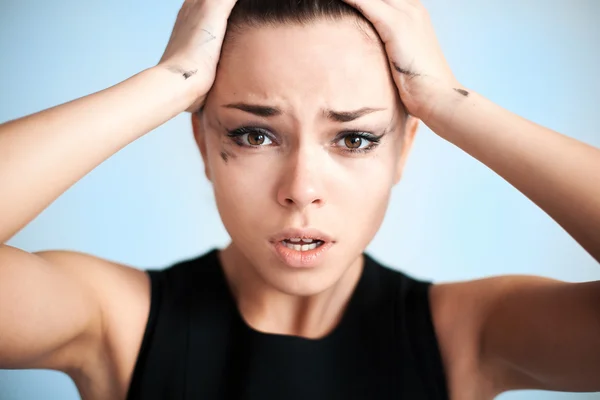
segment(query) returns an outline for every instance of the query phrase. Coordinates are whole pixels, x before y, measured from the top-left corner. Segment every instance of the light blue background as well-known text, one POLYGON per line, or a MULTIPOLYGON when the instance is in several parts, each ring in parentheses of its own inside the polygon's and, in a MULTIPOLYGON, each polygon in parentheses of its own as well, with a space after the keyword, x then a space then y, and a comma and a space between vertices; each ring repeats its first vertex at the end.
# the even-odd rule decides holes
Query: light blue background
MULTIPOLYGON (((395 189, 385 224, 368 249, 378 260, 417 276, 438 281, 469 279, 506 273, 535 274, 571 281, 600 280, 600 266, 544 212, 482 164, 424 128, 420 132, 402 183, 395 189)), ((191 131, 188 114, 182 114, 113 156, 69 190, 8 243, 31 252, 47 249, 73 249, 143 268, 162 267, 227 243, 228 237, 220 221, 191 131)), ((600 0, 425 0, 447 58, 461 82, 506 108, 536 122, 596 146, 600 147, 600 80, 597 74, 600 70, 600 0)), ((0 0, 0 122, 15 118, 109 87, 158 62, 182 0, 83 1, 0 0)), ((0 376, 0 400, 57 399, 66 400, 79 398, 75 387, 65 375, 48 371, 1 371, 0 376)), ((500 399, 600 399, 600 394, 568 394, 533 392, 518 392, 501 395, 500 399)))

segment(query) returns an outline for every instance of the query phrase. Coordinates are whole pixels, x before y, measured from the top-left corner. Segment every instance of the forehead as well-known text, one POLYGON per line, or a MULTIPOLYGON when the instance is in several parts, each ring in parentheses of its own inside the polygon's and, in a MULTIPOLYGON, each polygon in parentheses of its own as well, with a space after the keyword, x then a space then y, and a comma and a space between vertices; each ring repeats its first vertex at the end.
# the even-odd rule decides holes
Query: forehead
POLYGON ((383 47, 373 34, 367 34, 366 27, 359 27, 358 22, 349 18, 338 21, 320 21, 305 25, 286 25, 244 29, 232 40, 225 43, 216 78, 211 94, 218 101, 239 101, 276 103, 285 109, 310 111, 319 108, 355 109, 366 106, 389 106, 395 100, 395 89, 383 47))

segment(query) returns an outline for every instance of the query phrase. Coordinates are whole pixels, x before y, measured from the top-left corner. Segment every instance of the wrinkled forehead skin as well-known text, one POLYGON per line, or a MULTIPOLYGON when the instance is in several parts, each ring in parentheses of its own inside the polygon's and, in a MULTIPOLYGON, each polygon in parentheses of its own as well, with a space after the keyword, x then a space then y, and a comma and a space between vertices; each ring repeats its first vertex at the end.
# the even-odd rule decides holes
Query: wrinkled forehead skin
POLYGON ((401 108, 383 46, 370 27, 354 18, 348 17, 337 21, 319 20, 305 25, 295 24, 241 28, 229 37, 224 44, 215 82, 207 100, 206 112, 223 103, 242 102, 275 105, 281 108, 287 116, 303 123, 310 123, 320 118, 322 109, 353 110, 365 107, 385 107, 391 110, 401 108))

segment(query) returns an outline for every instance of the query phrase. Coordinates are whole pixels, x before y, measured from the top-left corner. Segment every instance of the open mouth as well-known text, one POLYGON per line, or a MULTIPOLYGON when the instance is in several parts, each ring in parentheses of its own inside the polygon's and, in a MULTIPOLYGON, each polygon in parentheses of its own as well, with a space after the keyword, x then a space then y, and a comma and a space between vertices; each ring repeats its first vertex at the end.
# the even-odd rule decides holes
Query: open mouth
POLYGON ((323 245, 324 241, 312 239, 289 238, 291 239, 286 239, 281 242, 283 245, 292 250, 299 251, 308 251, 313 250, 323 245))

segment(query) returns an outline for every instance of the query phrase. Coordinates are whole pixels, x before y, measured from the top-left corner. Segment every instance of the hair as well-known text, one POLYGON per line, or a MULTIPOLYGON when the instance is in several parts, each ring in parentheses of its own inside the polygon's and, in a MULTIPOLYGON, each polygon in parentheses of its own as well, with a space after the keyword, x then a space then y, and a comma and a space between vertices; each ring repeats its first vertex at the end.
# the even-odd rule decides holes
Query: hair
POLYGON ((291 24, 306 25, 321 20, 337 21, 347 18, 353 18, 357 23, 357 28, 363 31, 367 37, 372 37, 365 29, 365 25, 372 27, 372 32, 376 32, 371 23, 355 8, 340 0, 238 0, 232 11, 228 20, 227 41, 235 40, 236 35, 244 29, 268 26, 274 27, 291 24))
MULTIPOLYGON (((347 18, 354 19, 357 29, 361 30, 367 38, 375 40, 382 44, 377 34, 373 35, 377 31, 369 20, 359 11, 342 0, 238 0, 231 12, 227 25, 226 42, 235 42, 236 37, 246 29, 260 28, 266 26, 274 27, 291 24, 306 25, 323 20, 328 20, 334 22, 347 18), (369 34, 367 27, 371 28, 369 34)), ((408 115, 406 108, 399 97, 399 102, 404 111, 405 115, 408 115)))
POLYGON ((229 26, 235 30, 241 27, 258 27, 266 25, 271 25, 273 26, 292 23, 304 25, 320 19, 327 19, 335 21, 339 20, 345 17, 354 17, 360 20, 366 20, 359 11, 341 0, 238 0, 231 13, 228 23, 229 26))

